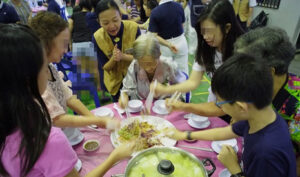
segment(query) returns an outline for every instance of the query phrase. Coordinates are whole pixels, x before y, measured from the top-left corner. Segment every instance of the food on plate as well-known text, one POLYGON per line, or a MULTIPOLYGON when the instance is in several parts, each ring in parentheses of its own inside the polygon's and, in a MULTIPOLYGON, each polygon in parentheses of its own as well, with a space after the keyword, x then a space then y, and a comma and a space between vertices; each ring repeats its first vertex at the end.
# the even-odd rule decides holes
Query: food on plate
POLYGON ((157 135, 161 133, 152 125, 145 121, 134 120, 133 122, 123 127, 118 131, 119 136, 119 140, 122 144, 123 143, 134 140, 136 141, 136 148, 135 150, 137 151, 151 147, 157 145, 162 145, 162 144, 157 136, 157 135))

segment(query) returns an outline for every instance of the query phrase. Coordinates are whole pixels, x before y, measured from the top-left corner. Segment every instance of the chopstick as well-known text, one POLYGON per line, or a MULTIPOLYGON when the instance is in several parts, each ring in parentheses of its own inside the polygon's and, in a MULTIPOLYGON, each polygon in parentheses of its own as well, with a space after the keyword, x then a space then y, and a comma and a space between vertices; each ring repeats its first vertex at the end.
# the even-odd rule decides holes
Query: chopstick
MULTIPOLYGON (((131 117, 131 114, 129 112, 127 107, 125 107, 125 110, 124 108, 126 115, 127 118, 131 117)), ((121 91, 121 99, 124 100, 123 92, 124 92, 126 91, 121 91)))
POLYGON ((180 147, 194 149, 205 151, 214 152, 214 150, 210 148, 208 148, 196 147, 183 145, 178 145, 178 147, 180 147))
MULTIPOLYGON (((171 96, 171 97, 168 102, 169 103, 171 103, 177 101, 181 95, 181 93, 177 91, 171 96)), ((168 108, 168 111, 170 112, 173 110, 170 108, 168 108)))

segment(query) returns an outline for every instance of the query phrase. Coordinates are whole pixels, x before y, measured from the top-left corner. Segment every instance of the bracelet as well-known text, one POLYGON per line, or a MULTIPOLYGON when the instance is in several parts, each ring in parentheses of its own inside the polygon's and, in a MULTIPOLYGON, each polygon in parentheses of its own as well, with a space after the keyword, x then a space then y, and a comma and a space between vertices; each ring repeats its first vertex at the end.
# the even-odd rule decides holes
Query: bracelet
POLYGON ((191 137, 191 131, 187 131, 187 140, 193 140, 191 137))
POLYGON ((244 173, 242 172, 240 172, 236 174, 233 174, 229 177, 243 177, 244 175, 244 173))

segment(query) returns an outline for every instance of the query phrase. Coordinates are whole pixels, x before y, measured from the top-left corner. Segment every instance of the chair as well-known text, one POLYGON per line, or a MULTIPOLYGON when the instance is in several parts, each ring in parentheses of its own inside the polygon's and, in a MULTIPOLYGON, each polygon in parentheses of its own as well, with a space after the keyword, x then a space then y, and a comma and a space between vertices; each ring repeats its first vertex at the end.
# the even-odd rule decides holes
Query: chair
MULTIPOLYGON (((190 102, 190 99, 191 95, 190 97, 191 92, 190 91, 186 93, 185 98, 185 102, 188 103, 190 102)), ((186 74, 188 73, 183 72, 182 70, 181 72, 185 77, 186 80, 190 79, 188 78, 190 77, 186 74)))
POLYGON ((100 102, 97 91, 97 87, 95 83, 92 75, 88 73, 77 73, 77 68, 76 61, 74 60, 68 60, 66 55, 61 61, 61 62, 56 64, 58 70, 63 72, 64 76, 64 80, 70 80, 72 83, 72 89, 74 93, 81 90, 87 90, 89 91, 91 95, 93 95, 95 105, 97 106, 95 107, 101 107, 100 102))

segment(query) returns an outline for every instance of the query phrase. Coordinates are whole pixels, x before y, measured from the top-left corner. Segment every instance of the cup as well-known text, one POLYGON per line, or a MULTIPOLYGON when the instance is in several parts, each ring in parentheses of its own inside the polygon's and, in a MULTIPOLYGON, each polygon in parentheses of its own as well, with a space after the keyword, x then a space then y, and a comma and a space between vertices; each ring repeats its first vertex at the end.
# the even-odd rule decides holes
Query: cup
POLYGON ((237 144, 237 143, 236 139, 230 139, 226 140, 218 141, 218 144, 217 144, 220 149, 221 149, 223 145, 228 145, 234 148, 237 144))
POLYGON ((207 122, 208 121, 208 117, 201 116, 197 115, 193 115, 191 118, 191 119, 195 125, 200 125, 207 122))
POLYGON ((138 100, 131 100, 128 102, 128 106, 133 112, 137 112, 141 110, 143 103, 142 101, 138 100))
POLYGON ((154 104, 154 105, 157 109, 158 111, 162 112, 166 112, 167 110, 166 103, 165 105, 165 100, 157 100, 154 104))
POLYGON ((102 107, 104 108, 101 108, 95 111, 97 112, 93 113, 97 116, 102 117, 110 116, 112 111, 108 108, 102 107))

